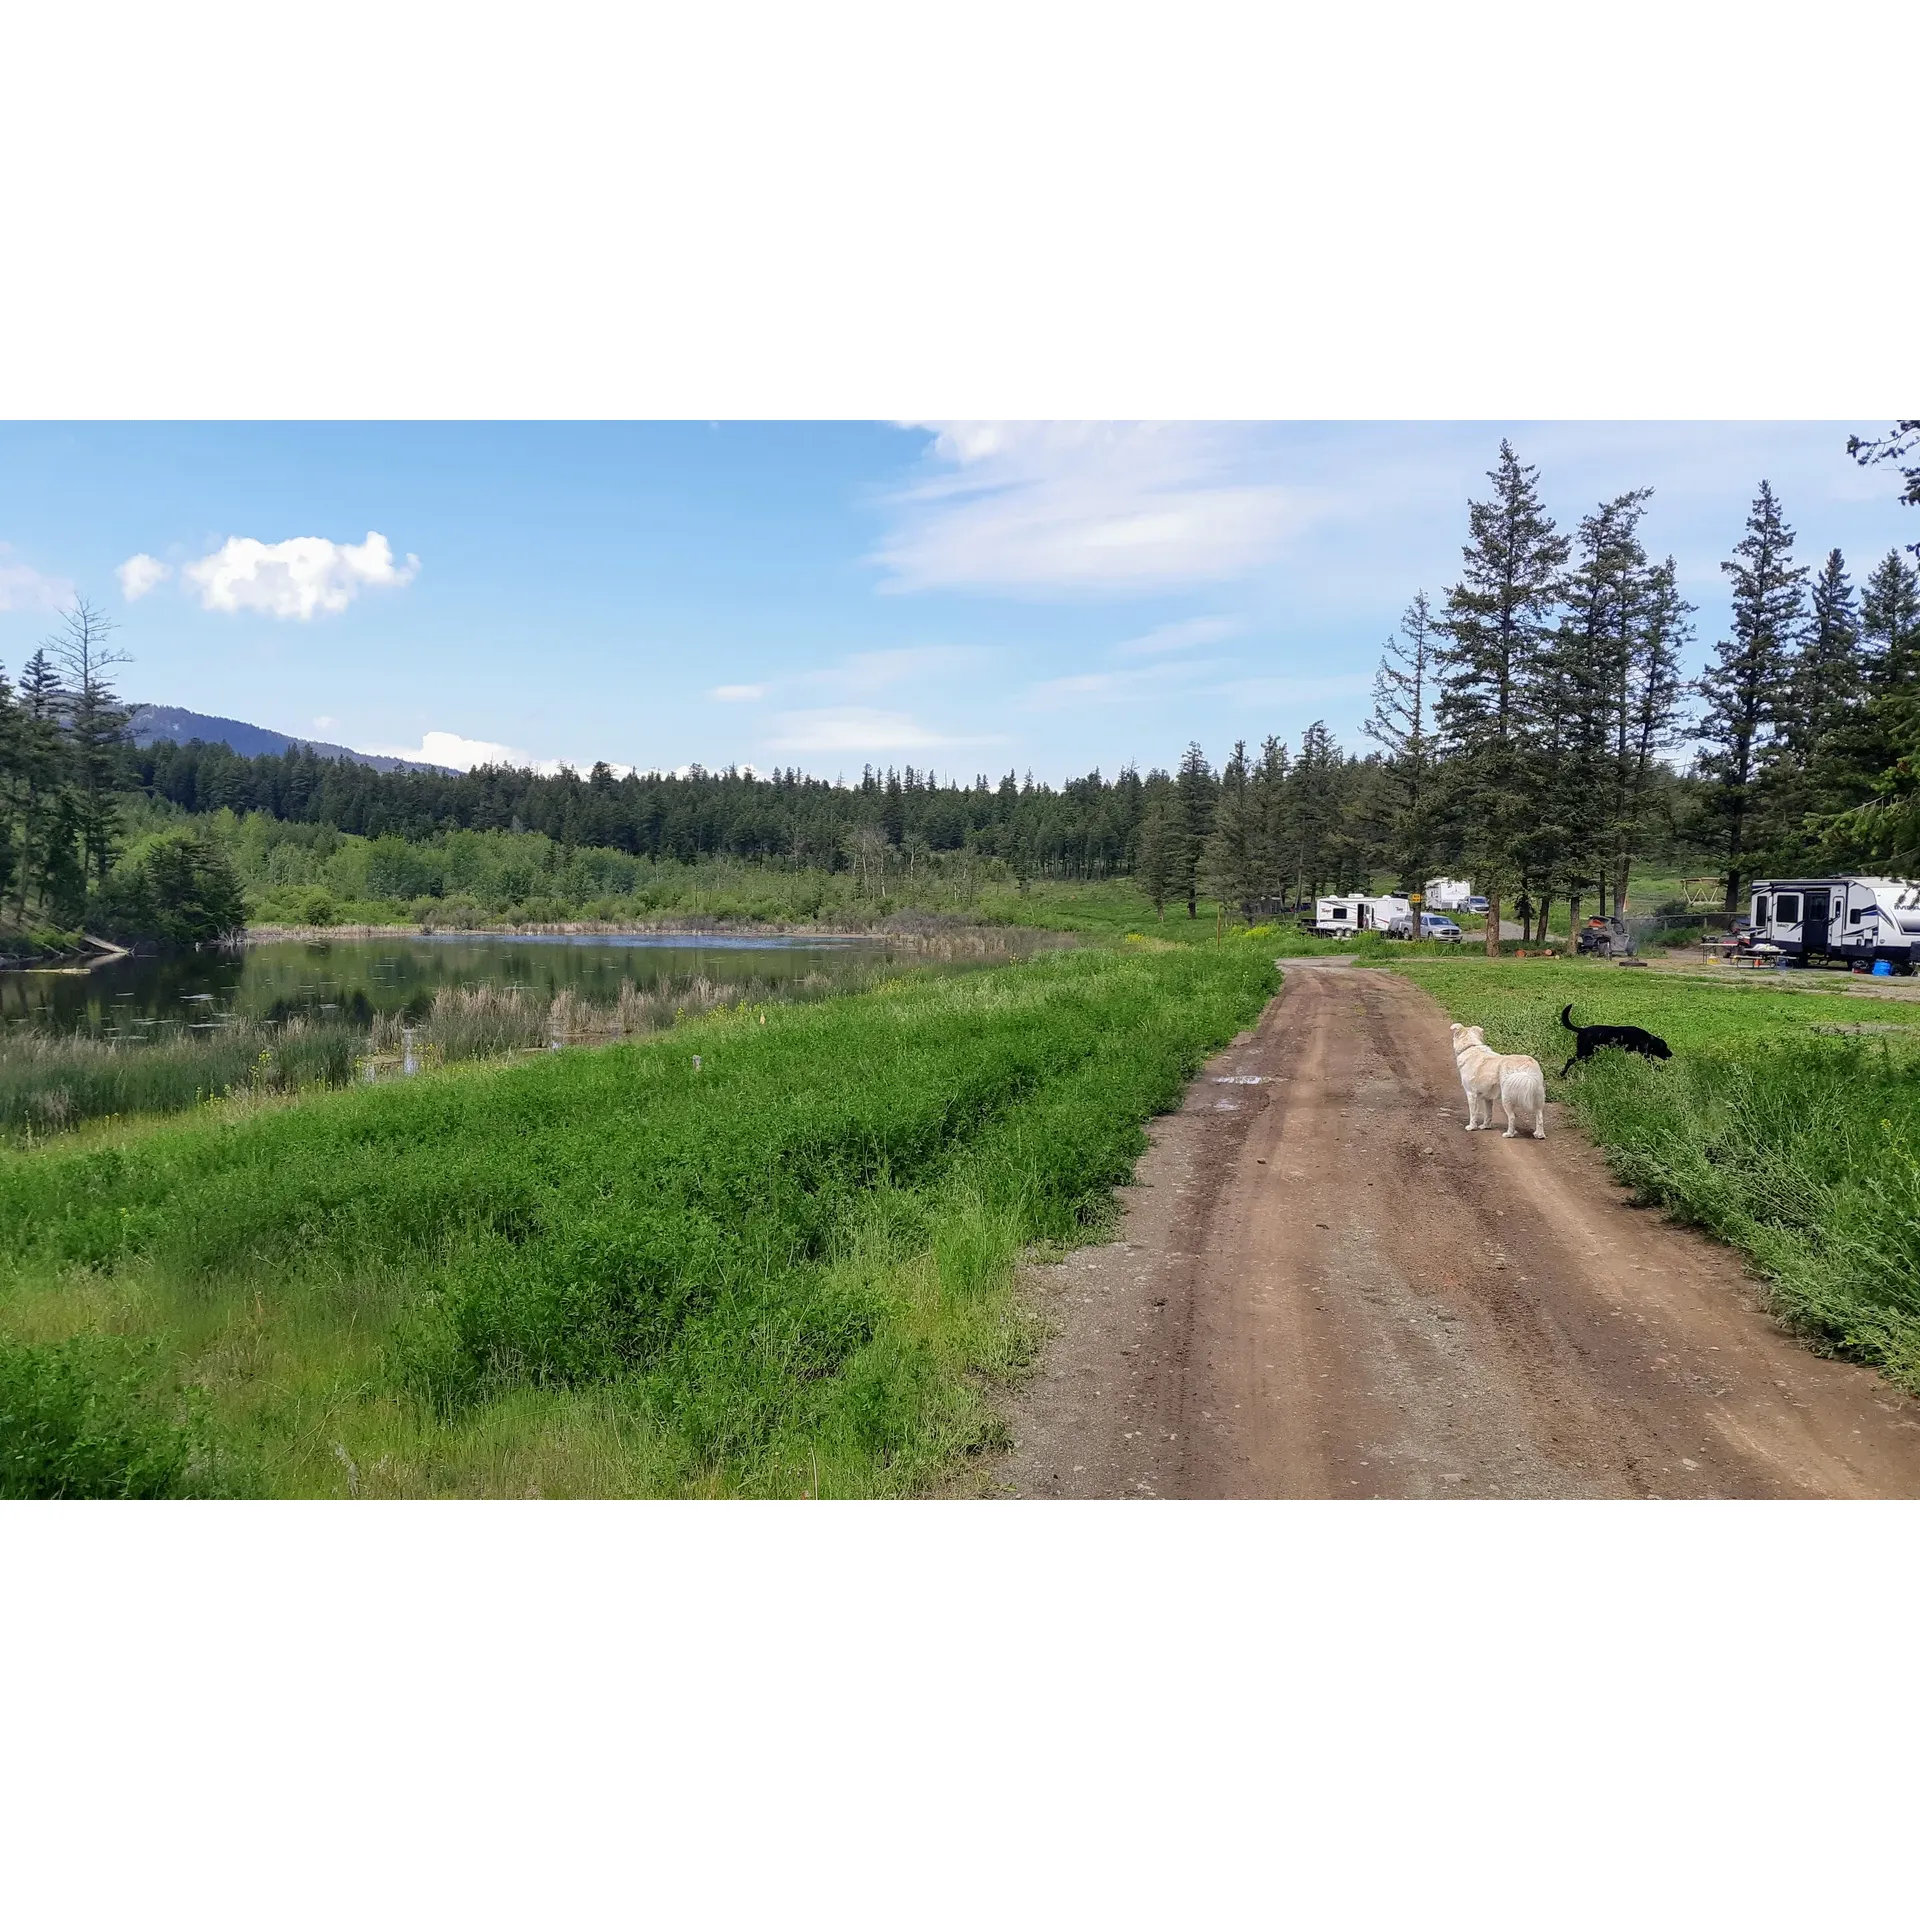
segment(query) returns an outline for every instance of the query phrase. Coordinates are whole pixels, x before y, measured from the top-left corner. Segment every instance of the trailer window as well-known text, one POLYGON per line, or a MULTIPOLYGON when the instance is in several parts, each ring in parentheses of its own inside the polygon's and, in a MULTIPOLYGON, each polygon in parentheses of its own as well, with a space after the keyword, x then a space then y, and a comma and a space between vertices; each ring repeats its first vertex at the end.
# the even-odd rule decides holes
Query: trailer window
POLYGON ((1347 919, 1347 909, 1343 906, 1335 906, 1330 909, 1330 916, 1335 919, 1347 919))
POLYGON ((1774 895, 1773 908, 1774 925, 1787 926, 1798 924, 1801 917, 1801 897, 1797 894, 1774 895))

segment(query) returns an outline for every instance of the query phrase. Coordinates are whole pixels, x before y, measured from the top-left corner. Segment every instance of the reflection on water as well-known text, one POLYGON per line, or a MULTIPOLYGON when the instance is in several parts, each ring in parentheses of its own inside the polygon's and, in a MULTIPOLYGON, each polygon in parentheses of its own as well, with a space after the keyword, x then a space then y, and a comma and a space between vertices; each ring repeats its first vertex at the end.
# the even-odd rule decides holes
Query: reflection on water
POLYGON ((0 971, 0 1015, 12 1026, 25 1021, 43 1030, 136 1038, 164 1030, 210 1032, 236 1018, 270 1022, 301 1015, 371 1027, 376 1016, 423 1017, 439 988, 489 986, 522 991, 543 1002, 568 991, 594 1006, 617 1003, 624 982, 645 993, 678 993, 704 979, 726 994, 777 998, 864 986, 889 973, 940 958, 1004 959, 1009 954, 946 955, 875 939, 675 935, 457 935, 274 942, 243 948, 120 961, 86 974, 0 971))

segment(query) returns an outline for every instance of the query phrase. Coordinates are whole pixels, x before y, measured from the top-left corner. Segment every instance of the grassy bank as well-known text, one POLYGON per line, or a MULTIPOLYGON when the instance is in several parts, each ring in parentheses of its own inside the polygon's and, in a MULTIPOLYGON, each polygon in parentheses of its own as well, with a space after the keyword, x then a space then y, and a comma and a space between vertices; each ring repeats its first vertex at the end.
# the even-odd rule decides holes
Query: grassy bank
POLYGON ((1548 1069, 1550 1089, 1571 1102, 1621 1178, 1637 1193, 1746 1252, 1768 1281, 1784 1315, 1838 1350, 1920 1390, 1920 1004, 1560 962, 1491 965, 1462 961, 1406 969, 1465 1023, 1482 1025, 1497 1048, 1534 1053, 1548 1069), (1577 1023, 1624 1022, 1655 1030, 1675 1049, 1670 1063, 1605 1052, 1564 1080, 1557 1077, 1574 1044, 1557 1017, 1569 1001, 1577 1023))
POLYGON ((167 1114, 240 1095, 314 1092, 412 1066, 416 1070, 563 1045, 588 1044, 656 1031, 683 1017, 749 998, 700 978, 682 990, 641 991, 626 982, 617 1002, 600 1008, 569 991, 541 998, 491 986, 441 988, 423 1016, 377 1015, 368 1029, 339 1018, 297 1017, 279 1021, 228 1019, 206 1034, 176 1030, 141 1039, 16 1029, 0 1037, 0 1138, 26 1145, 97 1121, 167 1114))
POLYGON ((16 1491, 57 1491, 63 1459, 87 1463, 71 1490, 99 1490, 122 1434, 140 1490, 329 1494, 876 1494, 918 1491, 997 1432, 980 1387, 1020 1366, 1033 1341, 1010 1284, 1019 1249, 1097 1229, 1143 1142, 1141 1122, 1172 1105, 1197 1063, 1255 1017, 1276 980, 1268 941, 1240 939, 1215 952, 1074 952, 956 978, 911 977, 858 997, 709 1015, 644 1046, 616 1045, 160 1123, 111 1144, 66 1143, 0 1155, 0 1369, 0 1466, 16 1491), (169 1478, 153 1420, 165 1405, 184 1439, 169 1478))

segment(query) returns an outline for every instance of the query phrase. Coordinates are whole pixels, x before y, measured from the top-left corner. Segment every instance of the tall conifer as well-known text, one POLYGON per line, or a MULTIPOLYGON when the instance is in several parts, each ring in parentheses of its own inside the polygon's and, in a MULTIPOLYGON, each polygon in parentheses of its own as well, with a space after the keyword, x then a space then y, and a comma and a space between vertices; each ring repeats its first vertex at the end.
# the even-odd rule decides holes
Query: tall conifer
POLYGON ((1520 876, 1525 839, 1535 820, 1525 781, 1532 691, 1569 547, 1539 503, 1536 469, 1523 465, 1504 439, 1491 478, 1493 498, 1469 505, 1470 539, 1463 551, 1463 577, 1449 592, 1441 628, 1446 636, 1438 725, 1452 755, 1451 775, 1463 828, 1463 853, 1490 902, 1486 940, 1489 953, 1498 952, 1500 905, 1520 876))
POLYGON ((1718 824, 1725 869, 1725 910, 1736 911, 1747 870, 1747 850, 1756 786, 1790 686, 1794 651, 1805 621, 1804 584, 1808 568, 1791 564, 1794 535, 1768 482, 1762 481, 1733 559, 1720 564, 1732 581, 1732 625, 1696 686, 1705 708, 1693 734, 1700 743, 1699 768, 1712 782, 1711 813, 1718 824))
POLYGON ((1363 729, 1386 750, 1385 773, 1388 791, 1388 850, 1398 875, 1409 891, 1419 889, 1428 875, 1433 851, 1435 756, 1433 706, 1436 690, 1436 637, 1427 594, 1421 590, 1403 613, 1397 635, 1389 638, 1373 684, 1372 712, 1363 729))

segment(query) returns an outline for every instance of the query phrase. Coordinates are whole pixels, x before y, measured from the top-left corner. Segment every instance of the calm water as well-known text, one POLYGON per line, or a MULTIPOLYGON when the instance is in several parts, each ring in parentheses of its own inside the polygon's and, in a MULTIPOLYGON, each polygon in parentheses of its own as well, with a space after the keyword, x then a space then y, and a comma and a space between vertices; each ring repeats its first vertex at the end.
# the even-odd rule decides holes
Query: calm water
POLYGON ((875 940, 800 937, 435 935, 308 942, 268 942, 241 950, 121 961, 84 975, 0 971, 0 1016, 63 1031, 147 1033, 157 1025, 210 1027, 235 1016, 267 1021, 308 1014, 368 1024, 376 1013, 422 1015, 439 987, 487 984, 520 988, 544 1000, 566 987, 593 1003, 614 1003, 624 979, 647 990, 684 988, 697 978, 777 996, 861 987, 888 973, 923 964, 918 953, 875 940))

